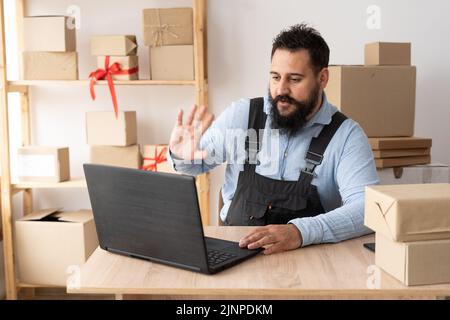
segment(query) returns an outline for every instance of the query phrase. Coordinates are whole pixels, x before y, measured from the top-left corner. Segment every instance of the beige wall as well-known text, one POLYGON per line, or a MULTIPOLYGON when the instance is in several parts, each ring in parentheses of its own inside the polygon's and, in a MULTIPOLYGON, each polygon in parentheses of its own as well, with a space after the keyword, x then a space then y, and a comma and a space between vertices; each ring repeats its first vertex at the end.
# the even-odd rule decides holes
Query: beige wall
MULTIPOLYGON (((442 12, 450 12, 450 2, 443 0, 427 1, 387 0, 308 1, 304 0, 208 0, 208 45, 210 108, 217 116, 231 102, 240 98, 261 95, 266 92, 271 41, 281 28, 303 21, 311 22, 323 35, 331 48, 331 64, 363 64, 363 47, 365 43, 377 40, 412 42, 412 61, 417 67, 416 135, 433 137, 432 161, 450 164, 450 152, 448 146, 450 110, 448 106, 450 95, 448 87, 450 80, 450 44, 445 37, 450 29, 450 21, 442 12), (367 15, 366 10, 372 3, 381 7, 381 30, 369 30, 366 26, 367 15)), ((89 149, 85 142, 84 113, 91 110, 111 110, 111 102, 106 87, 97 87, 97 102, 90 101, 88 87, 66 87, 34 87, 31 92, 34 143, 45 145, 68 145, 70 149, 72 176, 81 176, 81 163, 87 162, 89 149)), ((95 59, 89 53, 89 39, 94 34, 137 34, 139 44, 142 42, 141 21, 141 10, 146 7, 163 7, 190 5, 190 0, 165 1, 161 0, 135 1, 40 0, 30 2, 29 15, 64 14, 69 5, 76 4, 81 8, 81 29, 77 31, 80 77, 86 78, 89 72, 95 68, 95 59)), ((178 108, 187 108, 194 102, 194 93, 191 87, 119 87, 118 93, 121 110, 136 110, 138 114, 139 144, 167 142, 178 108)), ((35 203, 36 207, 64 205, 67 209, 90 206, 85 190, 67 191, 36 192, 35 203)), ((212 172, 211 207, 213 211, 213 222, 216 218, 217 196, 223 176, 223 169, 212 172)), ((141 77, 148 77, 148 51, 142 45, 139 49, 141 77)), ((12 127, 12 135, 17 145, 20 126, 15 123, 12 127)), ((14 62, 13 56, 9 56, 8 62, 14 62)))

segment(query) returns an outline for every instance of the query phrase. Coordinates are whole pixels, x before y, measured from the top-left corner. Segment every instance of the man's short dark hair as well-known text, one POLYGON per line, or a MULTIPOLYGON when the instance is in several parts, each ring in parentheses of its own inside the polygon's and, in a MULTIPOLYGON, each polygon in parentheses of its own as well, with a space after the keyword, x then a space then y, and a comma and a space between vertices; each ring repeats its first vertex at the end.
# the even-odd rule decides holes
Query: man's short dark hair
POLYGON ((317 74, 319 72, 324 68, 328 67, 330 51, 328 45, 317 30, 303 23, 301 24, 294 25, 284 30, 277 35, 273 41, 271 59, 277 49, 285 49, 294 52, 304 49, 309 52, 311 64, 313 69, 317 74))

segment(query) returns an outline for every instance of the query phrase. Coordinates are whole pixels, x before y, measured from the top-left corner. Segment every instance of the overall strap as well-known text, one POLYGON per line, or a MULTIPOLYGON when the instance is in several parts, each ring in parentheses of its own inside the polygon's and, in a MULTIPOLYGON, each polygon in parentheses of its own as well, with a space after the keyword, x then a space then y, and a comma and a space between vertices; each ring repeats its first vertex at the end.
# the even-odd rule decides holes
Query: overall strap
POLYGON ((317 166, 321 164, 323 159, 323 155, 328 145, 332 139, 334 135, 341 125, 347 118, 345 115, 338 111, 332 116, 331 122, 328 125, 324 126, 320 133, 317 137, 313 137, 312 139, 305 157, 306 163, 306 167, 302 170, 300 174, 299 181, 302 180, 309 185, 314 177, 314 171, 317 166))
POLYGON ((264 129, 267 116, 264 110, 264 99, 265 98, 261 97, 250 99, 250 104, 248 124, 248 129, 255 129, 256 135, 248 133, 246 137, 245 146, 246 155, 245 164, 245 170, 250 169, 254 170, 257 162, 257 155, 260 149, 262 144, 262 140, 263 136, 260 136, 260 129, 264 129))

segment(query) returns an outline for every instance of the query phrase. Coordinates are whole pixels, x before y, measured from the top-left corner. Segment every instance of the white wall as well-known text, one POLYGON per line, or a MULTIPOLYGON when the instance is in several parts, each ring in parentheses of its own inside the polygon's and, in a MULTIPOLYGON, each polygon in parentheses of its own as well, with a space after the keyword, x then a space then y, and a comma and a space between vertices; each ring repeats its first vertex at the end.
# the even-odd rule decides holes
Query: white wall
MULTIPOLYGON (((349 0, 341 1, 271 0, 208 0, 208 44, 210 108, 217 115, 234 100, 244 97, 251 97, 264 94, 267 86, 270 51, 272 38, 283 28, 302 21, 309 22, 321 32, 331 48, 331 64, 363 64, 363 44, 374 40, 388 41, 412 41, 412 61, 417 67, 416 135, 433 138, 432 159, 436 162, 450 163, 450 152, 447 146, 447 140, 450 135, 450 109, 447 105, 450 100, 450 66, 448 60, 450 56, 450 44, 447 40, 450 29, 450 21, 444 13, 450 11, 450 2, 443 0, 426 1, 422 0, 349 0), (366 25, 368 5, 378 5, 381 10, 381 30, 369 30, 366 25)), ((97 87, 97 102, 90 101, 87 87, 61 87, 34 87, 31 92, 34 143, 44 145, 68 145, 70 149, 72 176, 82 175, 81 164, 88 160, 88 147, 85 142, 84 114, 88 110, 111 110, 110 98, 106 87, 97 87)), ((58 0, 29 1, 29 15, 64 14, 69 5, 78 5, 81 10, 81 29, 77 31, 80 78, 86 78, 89 72, 95 68, 95 59, 89 53, 89 39, 94 34, 137 34, 138 42, 142 44, 141 9, 148 7, 165 7, 191 5, 189 0, 156 1, 58 0)), ((191 87, 118 87, 118 93, 121 110, 138 110, 138 143, 162 143, 167 141, 178 107, 188 108, 194 102, 194 93, 191 87)), ((35 203, 36 207, 62 205, 69 209, 89 206, 86 190, 66 191, 36 192, 35 203)), ((223 168, 212 173, 211 204, 214 222, 216 219, 217 195, 223 176, 223 168)), ((146 47, 139 47, 141 77, 148 76, 148 53, 146 47)), ((14 139, 21 130, 17 124, 12 126, 14 139)))

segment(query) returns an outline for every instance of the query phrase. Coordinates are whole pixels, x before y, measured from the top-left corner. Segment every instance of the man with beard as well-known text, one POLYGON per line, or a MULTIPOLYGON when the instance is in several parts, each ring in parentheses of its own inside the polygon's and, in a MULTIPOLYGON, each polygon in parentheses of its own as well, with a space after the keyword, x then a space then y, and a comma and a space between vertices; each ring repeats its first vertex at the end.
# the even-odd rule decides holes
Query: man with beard
POLYGON ((371 150, 366 136, 358 124, 341 113, 327 101, 324 91, 328 81, 329 48, 319 32, 304 24, 299 24, 281 32, 273 41, 271 60, 269 91, 266 97, 240 100, 229 106, 214 123, 213 116, 203 107, 193 107, 184 124, 181 110, 169 142, 169 158, 175 170, 188 174, 196 175, 208 171, 225 161, 218 159, 217 154, 234 154, 245 151, 244 163, 227 160, 227 164, 222 194, 224 204, 219 217, 225 225, 251 225, 261 226, 240 240, 240 246, 251 249, 265 247, 265 255, 318 243, 335 242, 363 235, 371 231, 364 226, 364 186, 379 183, 371 150), (244 144, 236 145, 226 139, 233 130, 249 130, 244 144))

